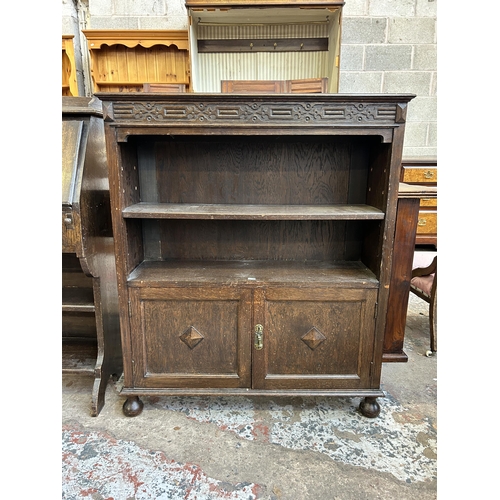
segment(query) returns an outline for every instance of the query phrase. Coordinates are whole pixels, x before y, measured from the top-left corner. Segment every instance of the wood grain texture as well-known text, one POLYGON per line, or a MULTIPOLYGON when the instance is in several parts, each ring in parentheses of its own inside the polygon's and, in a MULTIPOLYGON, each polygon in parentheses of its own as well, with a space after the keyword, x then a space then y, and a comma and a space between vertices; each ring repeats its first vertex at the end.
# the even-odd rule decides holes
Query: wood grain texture
POLYGON ((264 389, 295 388, 321 389, 328 388, 357 388, 369 383, 371 351, 369 340, 373 334, 373 330, 376 290, 343 290, 335 289, 316 291, 295 289, 266 290, 264 297, 264 355, 261 363, 255 363, 254 386, 264 389), (314 328, 325 339, 313 349, 301 339, 314 328))
POLYGON ((190 73, 189 50, 187 31, 143 30, 84 30, 87 41, 91 59, 91 69, 94 91, 115 92, 143 92, 143 83, 154 84, 169 84, 184 85, 187 89, 190 84, 190 73))
MULTIPOLYGON (((345 166, 349 161, 352 146, 348 140, 325 138, 277 138, 244 136, 231 139, 190 137, 158 142, 155 147, 157 173, 158 177, 159 201, 167 203, 195 203, 284 204, 291 205, 347 203, 346 193, 349 180, 349 171, 345 166)), ((368 166, 365 162, 364 170, 367 177, 368 166)), ((361 196, 357 203, 366 203, 361 196)))
POLYGON ((419 198, 399 198, 398 204, 395 239, 396 249, 394 253, 391 275, 391 280, 387 311, 387 315, 384 340, 384 361, 393 361, 403 362, 407 361, 407 356, 403 351, 410 286, 419 206, 419 198))
POLYGON ((292 392, 364 395, 373 399, 380 394, 380 377, 394 253, 398 189, 406 108, 410 95, 345 96, 325 94, 282 95, 139 94, 100 94, 104 102, 115 234, 125 361, 124 394, 213 393, 248 391, 267 394, 292 392), (254 343, 262 325, 263 347, 254 343))
POLYGON ((119 325, 118 298, 113 236, 112 232, 108 174, 104 143, 104 128, 100 104, 95 99, 74 97, 63 97, 63 192, 62 215, 63 221, 62 244, 62 362, 64 372, 92 374, 94 381, 91 397, 91 416, 97 416, 104 405, 104 396, 108 380, 112 376, 121 376, 123 366, 119 325), (65 167, 71 171, 70 175, 65 175, 65 167))
MULTIPOLYGON (((269 259, 273 261, 306 261, 323 260, 327 262, 346 259, 345 248, 346 226, 350 224, 366 225, 366 221, 334 221, 302 220, 249 221, 227 220, 158 220, 161 237, 161 253, 155 258, 164 260, 184 258, 194 260, 206 259, 211 260, 242 260, 249 259, 256 260, 269 259)), ((358 257, 360 251, 358 246, 358 257)))
POLYGON ((251 327, 248 306, 251 292, 220 288, 209 290, 204 290, 197 287, 179 289, 163 288, 139 288, 131 294, 132 302, 132 321, 141 332, 140 336, 135 336, 133 342, 135 355, 134 380, 136 386, 153 387, 167 385, 173 387, 247 387, 250 382, 250 345, 247 332, 251 327), (194 328, 202 340, 193 347, 188 346, 181 338, 194 328))
POLYGON ((273 205, 207 204, 172 203, 142 203, 126 207, 122 212, 125 218, 183 219, 232 220, 362 220, 384 219, 384 214, 381 210, 365 205, 273 205))
POLYGON ((77 75, 73 40, 75 35, 62 35, 62 96, 73 96, 75 97, 79 95, 78 86, 76 76, 77 75))
POLYGON ((316 287, 334 286, 338 288, 378 288, 378 282, 370 271, 360 261, 343 261, 329 262, 324 260, 311 262, 258 260, 228 261, 200 260, 177 260, 144 262, 131 273, 128 282, 129 287, 159 288, 167 286, 171 287, 200 286, 228 286, 254 288, 269 284, 277 286, 296 286, 300 288, 306 288, 310 291, 316 287))

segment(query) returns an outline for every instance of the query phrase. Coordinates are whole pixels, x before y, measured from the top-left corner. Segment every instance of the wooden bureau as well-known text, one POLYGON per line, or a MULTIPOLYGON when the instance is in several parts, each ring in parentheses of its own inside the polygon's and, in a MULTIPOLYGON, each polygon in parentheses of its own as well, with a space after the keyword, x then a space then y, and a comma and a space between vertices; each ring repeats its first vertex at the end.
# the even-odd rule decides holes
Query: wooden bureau
POLYGON ((294 396, 361 396, 360 412, 367 417, 376 417, 381 410, 376 398, 385 396, 380 385, 386 319, 388 304, 406 110, 412 94, 385 95, 295 94, 255 95, 184 93, 173 94, 99 93, 103 106, 124 358, 123 411, 128 417, 140 414, 144 405, 139 396, 195 395, 294 396))
POLYGON ((94 377, 90 412, 91 416, 97 416, 104 405, 105 389, 110 376, 120 377, 122 370, 122 359, 118 312, 117 285, 112 233, 108 182, 101 103, 96 99, 81 97, 62 97, 62 369, 63 373, 87 374, 94 377))
MULTIPOLYGON (((427 186, 437 188, 437 162, 436 158, 408 158, 402 160, 401 182, 411 185, 427 186)), ((417 224, 416 245, 434 245, 437 249, 437 195, 432 197, 422 197, 420 200, 420 209, 417 224)))

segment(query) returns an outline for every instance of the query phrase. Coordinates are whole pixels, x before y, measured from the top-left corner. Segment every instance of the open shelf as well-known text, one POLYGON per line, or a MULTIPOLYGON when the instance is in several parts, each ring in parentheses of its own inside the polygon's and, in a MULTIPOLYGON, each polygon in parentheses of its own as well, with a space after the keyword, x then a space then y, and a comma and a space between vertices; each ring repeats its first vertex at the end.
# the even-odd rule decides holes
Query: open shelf
POLYGON ((93 289, 91 288, 63 287, 62 290, 62 312, 95 312, 95 306, 94 302, 93 289))
POLYGON ((128 279, 128 285, 135 287, 152 287, 170 285, 187 286, 191 285, 202 286, 208 285, 227 286, 258 286, 259 284, 316 287, 326 286, 366 288, 378 288, 379 283, 372 272, 362 263, 358 261, 327 262, 321 261, 291 261, 251 260, 229 261, 212 261, 172 260, 170 261, 144 261, 131 273, 128 279))
POLYGON ((128 218, 194 219, 249 220, 379 220, 384 218, 384 213, 377 208, 367 205, 351 205, 347 204, 329 205, 252 205, 230 204, 199 204, 177 203, 152 203, 142 202, 127 207, 122 211, 123 217, 128 218))
POLYGON ((63 341, 62 346, 62 350, 63 354, 62 359, 62 373, 85 373, 90 375, 94 375, 97 353, 97 342, 84 340, 75 340, 63 341))

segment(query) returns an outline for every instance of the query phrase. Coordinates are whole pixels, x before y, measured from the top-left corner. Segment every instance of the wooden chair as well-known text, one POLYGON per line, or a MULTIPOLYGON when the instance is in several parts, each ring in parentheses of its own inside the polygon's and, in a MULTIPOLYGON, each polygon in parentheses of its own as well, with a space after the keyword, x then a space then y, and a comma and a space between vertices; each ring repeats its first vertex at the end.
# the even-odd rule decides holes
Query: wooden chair
POLYGON ((186 92, 186 84, 166 83, 143 83, 143 92, 150 93, 156 93, 167 92, 165 93, 174 92, 186 92))
POLYGON ((416 252, 414 258, 413 263, 412 278, 410 284, 410 291, 429 304, 430 336, 430 351, 426 351, 428 356, 437 351, 437 254, 433 252, 416 252), (429 258, 433 259, 429 265, 429 258))

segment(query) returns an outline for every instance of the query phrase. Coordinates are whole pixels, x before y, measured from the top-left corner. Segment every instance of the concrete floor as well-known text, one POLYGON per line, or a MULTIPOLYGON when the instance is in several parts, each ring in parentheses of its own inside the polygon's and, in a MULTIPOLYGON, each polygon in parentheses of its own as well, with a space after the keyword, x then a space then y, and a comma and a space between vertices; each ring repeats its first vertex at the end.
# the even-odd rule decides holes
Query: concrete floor
POLYGON ((91 377, 63 375, 62 392, 62 471, 63 500, 164 500, 168 499, 205 500, 211 499, 322 500, 356 500, 373 499, 424 500, 437 498, 437 354, 426 358, 429 341, 428 305, 410 293, 405 345, 409 363, 383 364, 382 382, 386 397, 378 399, 383 410, 377 419, 364 418, 357 410, 360 398, 298 398, 184 397, 142 398, 145 404, 141 415, 132 419, 122 414, 123 397, 119 397, 120 382, 108 385, 105 405, 99 417, 90 417, 91 377))

